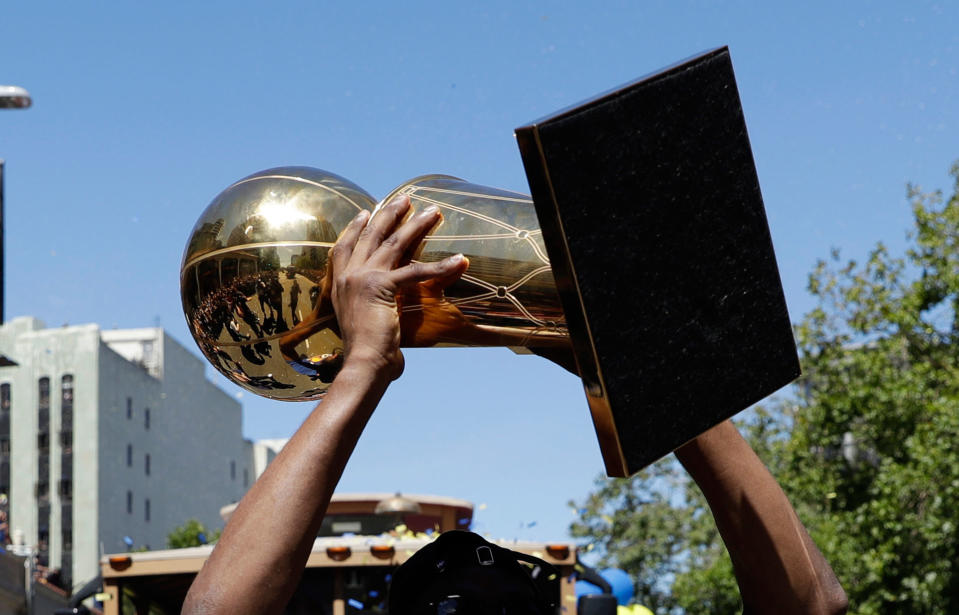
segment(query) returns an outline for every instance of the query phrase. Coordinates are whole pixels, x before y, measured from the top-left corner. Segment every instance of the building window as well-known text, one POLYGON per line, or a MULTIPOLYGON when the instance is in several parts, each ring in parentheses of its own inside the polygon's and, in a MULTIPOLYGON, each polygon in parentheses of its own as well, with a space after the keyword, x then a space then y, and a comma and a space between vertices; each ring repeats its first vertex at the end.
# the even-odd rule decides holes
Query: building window
POLYGON ((11 426, 11 385, 8 383, 0 384, 0 493, 10 494, 10 448, 11 426))
POLYGON ((71 403, 71 409, 72 409, 73 395, 73 375, 68 374, 61 377, 61 397, 62 401, 71 403))
POLYGON ((43 565, 49 565, 48 556, 48 549, 50 514, 50 448, 49 444, 50 420, 50 378, 44 377, 38 380, 37 432, 38 456, 36 492, 38 518, 38 561, 44 561, 43 565))
POLYGON ((243 481, 244 487, 248 487, 249 483, 249 473, 247 468, 244 468, 243 473, 243 481))
MULTIPOLYGON (((47 376, 39 379, 38 386, 39 407, 49 411, 50 403, 50 380, 47 376)), ((47 424, 49 423, 49 414, 45 417, 47 424)))
POLYGON ((133 510, 133 496, 132 491, 128 490, 126 493, 126 506, 128 514, 132 514, 133 510))
POLYGON ((235 461, 231 461, 230 464, 230 476, 231 480, 235 480, 236 476, 236 465, 235 461))
POLYGON ((43 503, 48 501, 49 497, 49 479, 50 473, 49 460, 49 456, 40 455, 39 459, 38 474, 38 480, 36 484, 36 497, 43 503))
POLYGON ((150 475, 151 467, 151 461, 150 454, 146 454, 145 457, 145 473, 148 477, 150 475))
POLYGON ((131 397, 126 397, 126 413, 127 419, 132 419, 133 411, 133 401, 131 397))
POLYGON ((133 449, 132 444, 128 444, 126 451, 126 462, 128 467, 132 467, 133 463, 133 449))
MULTIPOLYGON (((73 469, 72 458, 73 432, 74 377, 68 374, 61 377, 61 402, 60 406, 61 416, 60 425, 61 429, 60 434, 61 458, 59 487, 58 492, 61 498, 62 506, 67 505, 72 498, 73 469)), ((61 520, 66 519, 61 510, 61 520)), ((63 531, 72 530, 72 528, 64 528, 63 531)))
POLYGON ((72 554, 73 538, 72 507, 70 503, 61 504, 61 562, 60 566, 61 572, 61 576, 65 581, 65 587, 72 587, 72 554))
POLYGON ((61 412, 60 429, 60 435, 61 455, 72 455, 74 412, 74 380, 73 376, 68 374, 63 376, 61 380, 61 401, 60 408, 61 412))
POLYGON ((149 430, 150 428, 150 409, 146 407, 144 417, 144 424, 145 430, 149 430))
POLYGON ((144 511, 145 515, 145 521, 148 522, 151 520, 151 510, 150 501, 148 497, 145 501, 145 507, 144 511))
POLYGON ((49 504, 41 504, 38 508, 38 514, 37 521, 38 525, 37 560, 38 565, 43 566, 49 566, 49 537, 50 515, 50 508, 49 504))
POLYGON ((50 417, 50 397, 49 392, 50 382, 49 378, 44 377, 39 380, 38 385, 39 400, 38 405, 38 433, 49 433, 50 417))
POLYGON ((0 462, 0 477, 4 478, 7 481, 1 484, 0 483, 0 487, 4 487, 8 490, 2 492, 8 494, 10 493, 9 489, 10 463, 7 458, 3 458, 0 462))

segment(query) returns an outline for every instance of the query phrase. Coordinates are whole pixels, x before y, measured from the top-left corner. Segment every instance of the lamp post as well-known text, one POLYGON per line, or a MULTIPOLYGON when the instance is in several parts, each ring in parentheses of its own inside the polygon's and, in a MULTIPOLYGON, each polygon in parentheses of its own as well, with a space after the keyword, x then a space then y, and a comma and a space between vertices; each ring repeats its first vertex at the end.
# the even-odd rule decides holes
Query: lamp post
MULTIPOLYGON (((27 90, 21 87, 0 85, 0 109, 25 109, 31 106, 32 100, 27 90)), ((5 301, 4 292, 4 197, 3 185, 4 177, 4 161, 0 158, 0 326, 4 321, 4 305, 5 301)))
POLYGON ((421 508, 418 502, 409 498, 403 496, 400 492, 396 492, 394 496, 381 500, 376 506, 374 510, 374 514, 385 517, 390 518, 393 527, 389 529, 394 529, 405 522, 405 515, 413 515, 421 513, 421 508))

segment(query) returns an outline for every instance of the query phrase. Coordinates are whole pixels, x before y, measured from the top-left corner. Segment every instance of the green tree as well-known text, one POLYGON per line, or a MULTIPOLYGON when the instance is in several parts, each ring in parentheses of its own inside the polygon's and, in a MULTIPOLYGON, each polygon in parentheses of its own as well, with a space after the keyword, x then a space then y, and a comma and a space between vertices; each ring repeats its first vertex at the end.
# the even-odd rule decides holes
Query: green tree
MULTIPOLYGON (((781 483, 849 595, 851 613, 959 613, 959 306, 959 163, 950 170, 954 181, 951 196, 908 188, 915 223, 904 255, 894 255, 881 243, 862 262, 842 260, 838 251, 816 265, 809 278, 809 290, 819 303, 796 328, 804 374, 793 397, 772 402, 769 412, 759 411, 746 427, 754 446, 781 483)), ((729 612, 736 593, 728 557, 723 553, 700 495, 670 459, 626 481, 603 481, 580 509, 581 514, 571 531, 597 546, 604 564, 618 565, 634 574, 641 597, 665 612, 712 613, 729 612)))
POLYGON ((221 533, 221 529, 209 530, 197 519, 191 518, 182 525, 173 529, 167 536, 167 547, 172 549, 198 546, 210 543, 215 543, 219 538, 221 533))
MULTIPOLYGON (((725 615, 739 611, 742 607, 731 564, 702 493, 671 455, 627 479, 596 478, 596 490, 581 503, 576 504, 578 518, 570 527, 573 536, 584 540, 587 549, 600 567, 613 566, 627 571, 634 580, 636 593, 635 601, 659 613, 699 613, 725 615)), ((763 460, 780 458, 783 445, 782 423, 772 414, 758 407, 750 411, 749 419, 740 426, 753 447, 763 460)))

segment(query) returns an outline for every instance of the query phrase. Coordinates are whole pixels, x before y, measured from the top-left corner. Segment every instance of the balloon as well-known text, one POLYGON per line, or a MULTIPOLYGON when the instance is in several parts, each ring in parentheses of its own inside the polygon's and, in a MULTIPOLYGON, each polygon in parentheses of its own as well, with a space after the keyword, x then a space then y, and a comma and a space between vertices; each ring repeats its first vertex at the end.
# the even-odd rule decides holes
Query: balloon
MULTIPOLYGON (((629 575, 624 570, 609 568, 600 572, 600 574, 610 585, 612 589, 612 593, 617 599, 618 605, 626 605, 631 601, 635 594, 633 582, 629 575)), ((599 594, 603 593, 601 588, 585 580, 577 580, 575 587, 575 593, 577 598, 584 595, 599 594)))
POLYGON ((612 587, 612 593, 617 597, 617 602, 621 605, 626 605, 631 601, 635 593, 633 581, 625 571, 618 569, 611 568, 601 571, 601 575, 612 587))

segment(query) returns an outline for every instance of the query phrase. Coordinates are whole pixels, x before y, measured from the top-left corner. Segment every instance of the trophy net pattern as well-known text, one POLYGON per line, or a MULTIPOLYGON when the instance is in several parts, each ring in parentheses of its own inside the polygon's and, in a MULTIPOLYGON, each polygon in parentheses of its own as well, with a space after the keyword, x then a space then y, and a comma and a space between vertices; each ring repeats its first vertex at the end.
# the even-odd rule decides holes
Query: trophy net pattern
MULTIPOLYGON (((530 346, 562 344, 567 336, 566 326, 542 237, 530 198, 524 195, 470 184, 453 178, 431 177, 409 182, 396 193, 408 195, 415 210, 436 204, 443 215, 443 223, 425 238, 418 260, 427 261, 439 260, 460 252, 470 259, 470 267, 460 280, 443 289, 442 299, 452 308, 459 310, 468 321, 461 330, 433 342, 480 346, 530 346)), ((410 318, 405 313, 430 308, 417 298, 402 302, 403 319, 410 318)), ((405 340, 416 346, 417 339, 405 340)))

